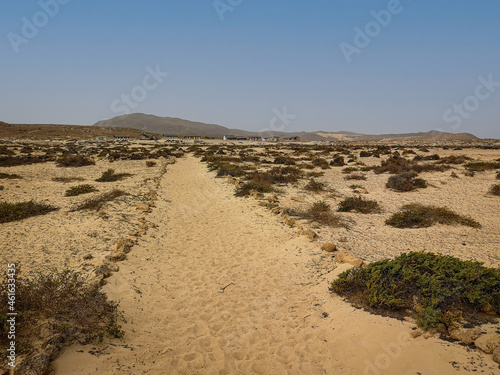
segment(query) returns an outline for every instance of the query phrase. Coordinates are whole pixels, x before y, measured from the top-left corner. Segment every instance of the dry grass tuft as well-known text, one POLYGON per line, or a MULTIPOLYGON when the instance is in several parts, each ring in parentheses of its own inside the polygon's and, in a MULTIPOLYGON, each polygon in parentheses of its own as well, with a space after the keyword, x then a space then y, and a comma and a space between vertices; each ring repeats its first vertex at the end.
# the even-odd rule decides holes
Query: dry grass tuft
POLYGON ((4 223, 16 221, 24 219, 30 217, 48 214, 48 213, 53 211, 58 210, 58 208, 50 205, 42 204, 31 201, 27 202, 11 203, 4 202, 0 202, 0 223, 4 223))

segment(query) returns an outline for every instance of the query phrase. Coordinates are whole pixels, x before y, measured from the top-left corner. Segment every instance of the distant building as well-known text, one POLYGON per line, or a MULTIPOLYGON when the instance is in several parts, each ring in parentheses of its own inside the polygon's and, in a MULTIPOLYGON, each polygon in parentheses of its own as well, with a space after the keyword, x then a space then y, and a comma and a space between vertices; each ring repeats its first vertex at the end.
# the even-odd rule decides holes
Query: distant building
POLYGON ((95 140, 98 141, 107 141, 107 136, 101 135, 99 136, 95 136, 95 140))
POLYGON ((265 137, 264 140, 268 142, 278 142, 280 141, 280 137, 272 136, 270 137, 265 137))
POLYGON ((142 134, 140 137, 141 140, 157 140, 157 136, 156 135, 152 135, 142 134))
POLYGON ((300 142, 301 140, 301 138, 299 137, 287 137, 280 139, 284 142, 300 142))
POLYGON ((162 136, 166 139, 179 139, 179 136, 177 135, 164 135, 162 136))
POLYGON ((128 136, 119 135, 115 135, 114 138, 117 141, 126 141, 130 139, 130 137, 128 136))

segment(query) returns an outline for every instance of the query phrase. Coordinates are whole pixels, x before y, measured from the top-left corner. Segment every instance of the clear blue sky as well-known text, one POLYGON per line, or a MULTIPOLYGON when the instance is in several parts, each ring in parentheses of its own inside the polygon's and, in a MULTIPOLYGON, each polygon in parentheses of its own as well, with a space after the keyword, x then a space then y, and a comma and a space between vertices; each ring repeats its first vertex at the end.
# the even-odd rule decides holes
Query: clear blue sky
POLYGON ((415 132, 436 129, 451 132, 470 132, 482 137, 500 138, 500 2, 496 0, 399 1, 335 0, 257 0, 183 1, 147 0, 0 0, 0 120, 13 123, 91 124, 129 111, 176 117, 256 131, 272 126, 286 131, 343 130, 366 133, 415 132), (168 73, 168 77, 149 78, 148 68, 168 73), (356 38, 355 28, 371 35, 356 38), (290 118, 276 116, 285 109, 290 118), (133 94, 132 98, 125 102, 122 96, 133 94), (377 21, 372 11, 382 14, 377 21))

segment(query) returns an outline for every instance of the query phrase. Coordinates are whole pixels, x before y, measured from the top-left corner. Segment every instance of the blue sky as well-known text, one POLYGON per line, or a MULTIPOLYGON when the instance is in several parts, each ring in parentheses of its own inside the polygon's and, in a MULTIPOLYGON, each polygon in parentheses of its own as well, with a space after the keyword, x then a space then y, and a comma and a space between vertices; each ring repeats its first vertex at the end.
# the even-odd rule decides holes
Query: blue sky
POLYGON ((13 123, 89 124, 129 112, 137 112, 182 118, 255 131, 271 128, 288 131, 345 130, 364 133, 416 132, 437 129, 449 132, 470 132, 481 137, 500 138, 500 3, 496 0, 471 1, 459 0, 426 1, 322 0, 318 1, 292 0, 141 1, 137 0, 0 0, 0 120, 13 123))

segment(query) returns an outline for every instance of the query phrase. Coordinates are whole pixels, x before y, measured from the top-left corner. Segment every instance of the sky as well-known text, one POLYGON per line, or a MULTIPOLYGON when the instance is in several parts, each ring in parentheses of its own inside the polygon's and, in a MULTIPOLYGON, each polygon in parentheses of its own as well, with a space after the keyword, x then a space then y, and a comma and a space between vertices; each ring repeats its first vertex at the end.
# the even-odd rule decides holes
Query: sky
POLYGON ((419 132, 438 130, 454 133, 468 132, 483 138, 500 138, 500 2, 496 0, 388 0, 177 0, 0 0, 0 120, 10 123, 39 123, 87 125, 129 113, 143 113, 187 119, 253 131, 348 131, 369 134, 419 132))

